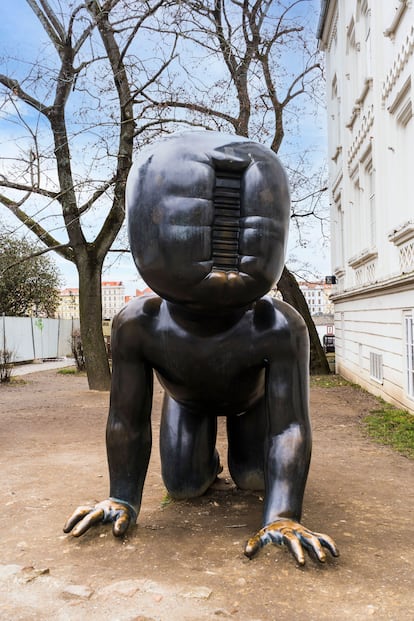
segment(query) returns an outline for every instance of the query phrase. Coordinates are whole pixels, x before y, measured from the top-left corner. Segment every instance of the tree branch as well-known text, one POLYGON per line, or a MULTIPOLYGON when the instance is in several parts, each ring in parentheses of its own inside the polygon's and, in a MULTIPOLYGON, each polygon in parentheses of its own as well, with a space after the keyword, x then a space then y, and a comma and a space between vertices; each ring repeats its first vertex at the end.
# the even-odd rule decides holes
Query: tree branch
MULTIPOLYGON (((32 185, 28 186, 21 184, 9 181, 0 174, 0 187, 8 188, 25 192, 29 194, 34 193, 54 200, 59 197, 58 193, 54 192, 41 188, 36 185, 32 185)), ((5 198, 7 197, 2 197, 2 203, 5 198)), ((24 201, 20 203, 22 205, 24 201)))
POLYGON ((329 189, 328 186, 325 186, 313 192, 312 192, 305 196, 295 200, 290 201, 293 203, 297 203, 302 202, 308 199, 314 197, 312 196, 318 195, 328 190, 329 189))
POLYGON ((89 210, 93 205, 116 181, 116 177, 114 174, 109 181, 105 183, 102 187, 98 189, 93 193, 92 197, 81 206, 79 207, 78 212, 79 216, 83 214, 89 210))
POLYGON ((26 226, 30 230, 49 248, 53 249, 57 248, 57 252, 64 258, 70 261, 74 262, 74 256, 72 251, 68 246, 64 248, 51 234, 25 212, 21 210, 19 204, 0 194, 0 202, 10 210, 16 218, 26 226))
POLYGON ((304 92, 304 86, 295 92, 293 92, 294 87, 298 84, 298 82, 302 81, 305 76, 311 72, 316 69, 321 69, 320 63, 315 63, 307 68, 297 76, 290 85, 288 89, 287 93, 284 99, 281 103, 282 106, 285 106, 293 99, 304 92))
POLYGON ((18 81, 0 73, 0 83, 7 87, 13 94, 36 110, 48 117, 50 111, 50 107, 44 104, 24 91, 21 87, 18 81))
POLYGON ((43 7, 43 12, 35 0, 26 0, 29 5, 39 20, 60 56, 61 52, 61 49, 65 35, 63 28, 59 21, 57 19, 53 11, 46 0, 40 0, 40 3, 43 7))
MULTIPOLYGON (((214 109, 207 106, 202 105, 190 102, 180 102, 171 100, 169 101, 165 101, 158 103, 154 101, 152 103, 157 107, 161 109, 166 108, 180 108, 189 110, 194 112, 198 112, 202 114, 207 116, 211 116, 223 119, 229 123, 235 128, 237 127, 238 119, 227 114, 219 110, 214 109)), ((147 99, 151 100, 147 96, 147 99)))
POLYGON ((161 6, 166 5, 165 0, 158 0, 153 6, 144 13, 144 15, 137 19, 136 23, 126 42, 123 49, 120 54, 120 60, 123 64, 125 56, 137 33, 141 27, 144 22, 151 16, 155 14, 161 6))

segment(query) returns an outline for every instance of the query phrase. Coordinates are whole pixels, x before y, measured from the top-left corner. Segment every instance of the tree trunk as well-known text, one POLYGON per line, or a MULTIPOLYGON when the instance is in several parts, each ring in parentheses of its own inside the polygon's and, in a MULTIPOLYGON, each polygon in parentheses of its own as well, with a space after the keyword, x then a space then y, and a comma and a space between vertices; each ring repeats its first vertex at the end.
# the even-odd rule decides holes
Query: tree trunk
POLYGON ((285 266, 282 275, 277 285, 278 289, 281 293, 284 300, 295 308, 302 316, 307 326, 310 340, 310 373, 314 375, 322 375, 330 373, 330 367, 323 349, 314 323, 310 314, 309 308, 302 292, 296 280, 285 266))
POLYGON ((101 276, 101 265, 97 262, 95 256, 87 261, 83 261, 78 264, 79 276, 79 293, 80 327, 82 343, 85 357, 89 388, 102 391, 110 389, 110 370, 102 330, 101 276))

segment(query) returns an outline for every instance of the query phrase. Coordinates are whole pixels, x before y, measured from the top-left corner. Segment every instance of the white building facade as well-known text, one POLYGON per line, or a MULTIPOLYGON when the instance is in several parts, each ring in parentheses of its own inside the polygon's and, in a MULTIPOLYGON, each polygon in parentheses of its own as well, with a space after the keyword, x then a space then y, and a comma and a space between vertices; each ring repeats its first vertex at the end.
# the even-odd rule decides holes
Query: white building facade
POLYGON ((407 0, 323 0, 318 36, 326 58, 330 191, 331 197, 332 264, 337 283, 334 295, 337 372, 387 400, 414 412, 414 126, 412 101, 414 89, 414 1, 407 0))
POLYGON ((59 294, 60 300, 59 306, 56 313, 59 318, 66 319, 79 318, 79 288, 66 288, 61 290, 59 294))
POLYGON ((304 296, 312 316, 317 315, 329 315, 333 314, 334 307, 330 297, 332 293, 332 285, 321 281, 316 282, 298 281, 298 285, 304 296))
POLYGON ((121 309, 125 304, 125 287, 121 281, 102 281, 102 315, 103 319, 112 319, 121 309))

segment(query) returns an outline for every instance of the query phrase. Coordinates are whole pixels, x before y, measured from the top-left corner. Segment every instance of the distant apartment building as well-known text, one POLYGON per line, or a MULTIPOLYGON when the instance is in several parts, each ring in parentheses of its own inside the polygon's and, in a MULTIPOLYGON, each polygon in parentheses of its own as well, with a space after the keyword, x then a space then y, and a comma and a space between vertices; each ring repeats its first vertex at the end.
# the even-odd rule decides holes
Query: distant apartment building
POLYGON ((298 281, 299 287, 303 294, 308 305, 311 315, 329 315, 333 314, 333 304, 329 297, 332 292, 332 285, 327 284, 323 281, 314 282, 298 281))
POLYGON ((125 287, 121 281, 102 281, 102 315, 103 319, 112 319, 121 309, 125 304, 125 287))
POLYGON ((413 195, 414 129, 413 110, 414 76, 414 3, 410 0, 323 0, 318 33, 320 48, 325 52, 326 70, 331 224, 332 264, 337 283, 333 298, 335 310, 336 364, 337 372, 383 398, 414 412, 414 206, 413 195))
POLYGON ((60 301, 59 306, 56 313, 60 318, 65 319, 72 319, 79 318, 79 288, 67 288, 60 291, 60 301))
MULTIPOLYGON (((102 281, 102 318, 111 320, 126 303, 125 288, 121 281, 102 281)), ((79 318, 79 288, 67 288, 60 291, 60 303, 56 314, 61 318, 79 318)))

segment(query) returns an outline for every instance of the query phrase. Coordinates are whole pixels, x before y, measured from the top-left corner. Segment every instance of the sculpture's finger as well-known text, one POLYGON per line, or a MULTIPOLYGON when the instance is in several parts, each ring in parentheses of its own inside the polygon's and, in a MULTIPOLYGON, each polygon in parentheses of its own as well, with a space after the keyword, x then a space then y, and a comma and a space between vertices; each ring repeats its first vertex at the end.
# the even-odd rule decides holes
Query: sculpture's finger
POLYGON ((269 527, 264 527, 248 540, 245 547, 244 553, 247 557, 252 558, 260 549, 262 547, 269 543, 274 541, 272 534, 269 527))
POLYGON ((320 533, 314 533, 323 547, 329 550, 332 555, 332 556, 337 557, 340 555, 339 550, 332 538, 327 535, 320 533))
POLYGON ((125 511, 121 511, 119 517, 115 521, 113 525, 113 535, 117 537, 121 536, 125 533, 128 528, 130 524, 131 518, 128 511, 124 510, 125 511))
POLYGON ((303 549, 301 544, 297 536, 290 530, 283 530, 283 538, 284 542, 287 546, 299 565, 305 565, 305 557, 303 549))
POLYGON ((103 520, 105 512, 103 508, 93 510, 80 521, 74 528, 72 532, 73 536, 78 537, 85 533, 91 526, 103 520))
POLYGON ((249 558, 251 558, 259 551, 263 544, 262 544, 260 535, 262 531, 260 531, 257 533, 252 537, 248 540, 245 546, 244 554, 249 558))
POLYGON ((303 545, 309 551, 313 551, 316 556, 321 563, 326 562, 326 554, 323 548, 320 540, 315 533, 310 532, 306 529, 302 529, 297 531, 300 540, 303 545))
POLYGON ((77 508, 66 522, 63 528, 63 532, 68 533, 71 531, 74 526, 93 510, 93 507, 89 506, 82 506, 77 508))

